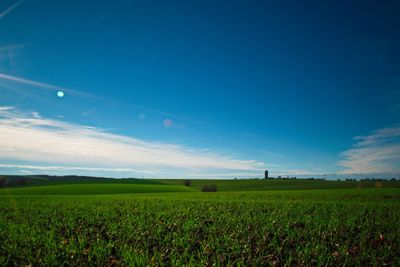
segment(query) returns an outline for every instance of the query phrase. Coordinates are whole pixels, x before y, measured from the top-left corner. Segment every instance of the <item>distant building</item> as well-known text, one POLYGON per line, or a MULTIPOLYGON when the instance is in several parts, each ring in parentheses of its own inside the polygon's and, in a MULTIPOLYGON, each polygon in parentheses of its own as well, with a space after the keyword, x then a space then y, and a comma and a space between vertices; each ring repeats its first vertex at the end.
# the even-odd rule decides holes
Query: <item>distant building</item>
POLYGON ((269 177, 269 175, 268 170, 265 170, 265 179, 268 179, 269 177))

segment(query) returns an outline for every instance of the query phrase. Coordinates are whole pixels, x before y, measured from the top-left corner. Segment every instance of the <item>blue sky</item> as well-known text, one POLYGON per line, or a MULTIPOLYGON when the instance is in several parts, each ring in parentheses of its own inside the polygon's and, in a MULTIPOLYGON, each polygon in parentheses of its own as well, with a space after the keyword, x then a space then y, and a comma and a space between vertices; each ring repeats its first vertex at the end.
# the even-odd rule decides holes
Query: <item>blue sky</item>
POLYGON ((269 168, 271 175, 310 176, 392 176, 400 174, 400 29, 399 6, 396 2, 334 1, 166 1, 69 1, 7 0, 0 3, 0 172, 20 174, 39 173, 101 175, 116 177, 193 177, 222 178, 262 176, 262 171, 269 168), (56 96, 58 91, 65 92, 63 97, 56 96))

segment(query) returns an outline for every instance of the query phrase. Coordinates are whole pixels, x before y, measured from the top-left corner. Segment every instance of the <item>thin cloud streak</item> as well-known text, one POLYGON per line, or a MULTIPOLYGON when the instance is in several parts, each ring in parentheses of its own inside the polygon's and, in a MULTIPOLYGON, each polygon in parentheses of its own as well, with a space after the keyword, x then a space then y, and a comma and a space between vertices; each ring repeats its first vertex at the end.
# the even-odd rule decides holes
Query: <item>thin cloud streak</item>
POLYGON ((1 19, 9 13, 23 2, 25 0, 21 0, 12 5, 8 8, 2 12, 0 14, 0 19, 1 19))
POLYGON ((18 83, 23 84, 34 87, 44 89, 55 91, 62 91, 73 95, 95 99, 101 99, 103 98, 97 96, 81 92, 67 88, 36 81, 27 79, 21 77, 13 76, 2 73, 0 73, 0 79, 18 83))
MULTIPOLYGON (((103 101, 111 105, 118 106, 124 105, 124 103, 118 102, 108 99, 90 94, 84 93, 71 89, 46 83, 40 82, 6 74, 0 72, 0 80, 12 82, 22 85, 27 85, 33 87, 49 90, 56 91, 62 91, 68 94, 75 95, 80 97, 94 99, 103 101)), ((144 111, 156 114, 165 117, 171 117, 176 119, 179 121, 183 121, 196 124, 204 124, 204 123, 170 113, 147 107, 135 104, 130 103, 129 107, 133 107, 140 111, 144 111)), ((22 88, 14 88, 14 87, 4 83, 0 83, 0 87, 2 87, 21 95, 22 94, 28 95, 22 88)), ((175 123, 174 128, 184 128, 185 126, 180 123, 175 123)), ((80 115, 86 116, 94 111, 94 108, 85 112, 80 115)), ((40 101, 40 98, 36 98, 35 95, 30 95, 28 97, 33 97, 40 101)))
POLYGON ((35 170, 46 171, 86 171, 107 172, 119 172, 140 173, 153 174, 153 172, 149 171, 139 170, 128 168, 104 168, 88 167, 66 166, 39 166, 33 165, 5 164, 0 164, 0 168, 25 169, 35 170))
POLYGON ((26 44, 13 44, 15 45, 4 46, 0 47, 0 52, 4 52, 13 51, 18 49, 23 48, 27 46, 26 44))
MULTIPOLYGON (((104 101, 104 102, 114 106, 123 106, 124 108, 133 107, 139 111, 143 111, 156 114, 165 118, 171 117, 177 120, 200 125, 206 125, 213 128, 214 127, 201 121, 194 120, 190 118, 184 116, 180 116, 175 114, 152 108, 136 104, 130 103, 129 106, 125 106, 125 104, 121 102, 103 98, 103 97, 85 93, 75 90, 59 86, 49 84, 11 75, 0 73, 0 80, 12 82, 23 85, 27 85, 33 87, 49 90, 56 91, 62 91, 69 94, 74 95, 81 97, 104 101)), ((1 86, 18 94, 27 94, 20 88, 18 89, 6 84, 0 83, 0 87, 1 86)), ((181 123, 175 123, 173 128, 185 128, 185 126, 181 123)), ((33 97, 31 94, 29 97, 33 97)), ((84 113, 81 115, 85 115, 84 113)))
POLYGON ((88 168, 109 168, 153 170, 159 173, 166 173, 166 170, 181 173, 185 170, 196 171, 201 170, 211 172, 226 170, 260 172, 265 169, 265 163, 252 160, 246 160, 234 159, 228 156, 199 149, 195 149, 179 145, 143 141, 135 138, 105 132, 101 129, 41 117, 38 113, 23 113, 11 107, 1 107, 0 112, 0 159, 9 161, 19 161, 34 163, 30 165, 38 165, 43 164, 60 166, 64 165, 69 166, 78 164, 88 168))

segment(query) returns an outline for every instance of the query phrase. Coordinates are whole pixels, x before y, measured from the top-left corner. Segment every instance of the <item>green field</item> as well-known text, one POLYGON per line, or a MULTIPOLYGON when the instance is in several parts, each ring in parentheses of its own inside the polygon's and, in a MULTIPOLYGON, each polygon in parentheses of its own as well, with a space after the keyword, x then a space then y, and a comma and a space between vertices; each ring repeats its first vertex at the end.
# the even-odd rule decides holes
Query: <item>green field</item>
POLYGON ((0 194, 23 195, 87 195, 110 194, 122 194, 145 193, 181 192, 186 192, 193 191, 193 189, 189 187, 170 185, 137 184, 123 184, 101 183, 90 183, 88 184, 71 184, 49 185, 38 186, 22 187, 3 190, 0 194))
MULTIPOLYGON (((319 180, 288 179, 261 179, 263 180, 253 179, 248 180, 242 179, 244 180, 193 180, 191 187, 200 192, 202 186, 208 184, 215 184, 219 191, 260 191, 283 190, 315 189, 352 189, 371 188, 400 187, 400 181, 341 181, 319 180)), ((181 185, 183 184, 182 180, 176 179, 167 179, 163 180, 156 180, 159 184, 177 185, 181 185)))
POLYGON ((379 265, 400 266, 400 182, 339 182, 296 180, 256 180, 220 181, 194 180, 192 186, 185 187, 182 180, 157 180, 150 183, 91 183, 39 185, 4 189, 0 189, 0 266, 76 266, 80 265, 107 266, 183 265, 248 266, 272 265, 277 266, 308 265, 379 265), (203 184, 216 184, 219 192, 211 193, 199 192, 203 184))

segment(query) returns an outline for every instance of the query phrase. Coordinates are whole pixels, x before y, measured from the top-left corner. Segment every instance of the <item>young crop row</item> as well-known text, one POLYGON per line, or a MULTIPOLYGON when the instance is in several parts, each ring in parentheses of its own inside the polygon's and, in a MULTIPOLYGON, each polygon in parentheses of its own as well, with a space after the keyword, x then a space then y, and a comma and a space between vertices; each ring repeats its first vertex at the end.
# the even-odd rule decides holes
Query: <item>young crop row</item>
POLYGON ((372 191, 367 194, 350 190, 334 194, 299 192, 212 193, 170 194, 131 196, 1 196, 0 201, 0 266, 18 266, 31 264, 35 266, 76 266, 84 264, 101 266, 185 265, 214 265, 218 266, 235 265, 257 266, 264 265, 385 265, 400 265, 399 251, 400 247, 400 218, 399 191, 372 191))

